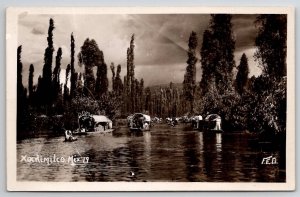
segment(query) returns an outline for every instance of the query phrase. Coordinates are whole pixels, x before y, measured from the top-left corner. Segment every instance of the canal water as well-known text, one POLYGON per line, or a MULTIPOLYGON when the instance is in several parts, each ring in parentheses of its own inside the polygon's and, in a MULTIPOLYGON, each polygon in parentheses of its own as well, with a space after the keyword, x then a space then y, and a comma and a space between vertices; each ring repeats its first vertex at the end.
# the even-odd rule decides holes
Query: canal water
POLYGON ((128 128, 122 127, 110 133, 103 134, 97 133, 84 136, 78 136, 78 140, 73 142, 64 142, 64 137, 42 137, 22 140, 17 142, 17 181, 24 181, 87 181, 91 182, 98 181, 181 181, 188 182, 192 181, 203 182, 286 182, 284 151, 275 148, 270 148, 270 144, 260 142, 255 136, 243 133, 211 133, 188 130, 183 124, 173 127, 163 124, 157 124, 149 131, 141 133, 131 133, 128 128), (263 158, 272 158, 267 160, 263 158))

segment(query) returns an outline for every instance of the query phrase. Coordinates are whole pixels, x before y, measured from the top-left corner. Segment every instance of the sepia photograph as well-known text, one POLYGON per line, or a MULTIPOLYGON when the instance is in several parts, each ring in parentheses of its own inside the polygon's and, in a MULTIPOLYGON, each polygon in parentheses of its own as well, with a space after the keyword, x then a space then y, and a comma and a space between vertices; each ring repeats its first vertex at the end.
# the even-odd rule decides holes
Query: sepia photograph
POLYGON ((111 8, 38 8, 8 8, 7 13, 7 168, 8 189, 14 191, 38 190, 43 191, 96 191, 214 190, 295 190, 295 109, 294 15, 292 8, 111 8))

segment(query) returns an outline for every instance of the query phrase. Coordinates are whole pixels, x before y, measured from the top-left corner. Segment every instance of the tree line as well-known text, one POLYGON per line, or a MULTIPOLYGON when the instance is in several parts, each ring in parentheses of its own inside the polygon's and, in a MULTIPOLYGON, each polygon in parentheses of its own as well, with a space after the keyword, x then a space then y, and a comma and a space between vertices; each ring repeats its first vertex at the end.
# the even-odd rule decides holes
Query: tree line
MULTIPOLYGON (((127 52, 127 71, 122 81, 121 76, 122 66, 111 63, 109 67, 112 74, 112 90, 109 90, 108 69, 103 53, 94 39, 86 38, 77 55, 78 65, 85 68, 83 73, 76 72, 75 63, 75 39, 72 32, 70 36, 70 61, 66 69, 65 82, 60 81, 61 69, 62 49, 58 48, 54 59, 53 32, 55 28, 53 19, 49 20, 47 44, 44 55, 44 63, 42 72, 38 78, 37 85, 33 81, 35 71, 33 63, 29 66, 28 89, 22 85, 22 73, 23 67, 21 59, 22 45, 17 48, 17 128, 18 132, 35 129, 37 119, 44 117, 53 117, 46 120, 50 122, 56 122, 55 117, 63 117, 61 121, 64 127, 72 129, 77 128, 77 115, 82 111, 89 111, 90 113, 107 115, 110 119, 124 118, 130 114, 137 112, 141 112, 160 117, 190 116, 198 114, 205 115, 211 113, 216 113, 222 116, 225 128, 229 130, 241 130, 277 132, 285 132, 286 114, 286 50, 287 20, 286 15, 259 15, 255 22, 258 32, 255 42, 257 49, 255 57, 262 69, 262 75, 249 78, 249 68, 247 55, 243 54, 237 67, 234 60, 235 44, 232 27, 232 15, 226 14, 212 14, 208 28, 203 33, 202 43, 198 43, 198 36, 196 32, 191 32, 188 42, 186 69, 181 85, 170 82, 169 86, 153 87, 144 87, 144 80, 136 78, 134 57, 135 43, 135 37, 132 35, 127 52), (201 65, 202 73, 200 82, 196 83, 196 65, 199 61, 201 65), (198 53, 202 59, 196 58, 198 53), (235 67, 238 74, 233 73, 235 67)), ((52 127, 56 125, 50 123, 52 127)))

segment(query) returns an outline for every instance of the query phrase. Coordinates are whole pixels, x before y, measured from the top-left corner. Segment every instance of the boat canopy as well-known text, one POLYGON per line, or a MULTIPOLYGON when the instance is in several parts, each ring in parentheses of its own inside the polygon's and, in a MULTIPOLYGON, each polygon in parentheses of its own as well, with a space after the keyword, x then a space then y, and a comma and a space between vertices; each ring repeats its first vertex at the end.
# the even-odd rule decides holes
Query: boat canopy
POLYGON ((215 114, 211 114, 209 115, 204 119, 207 121, 213 121, 217 119, 221 119, 221 117, 219 115, 215 114))
POLYGON ((110 119, 103 115, 92 115, 93 120, 94 118, 95 123, 111 123, 112 121, 110 119))
POLYGON ((151 122, 151 117, 148 115, 140 113, 137 113, 133 115, 133 119, 140 117, 144 117, 145 118, 144 121, 151 122))
POLYGON ((149 121, 151 121, 151 117, 149 115, 145 115, 144 113, 145 121, 151 122, 149 121))

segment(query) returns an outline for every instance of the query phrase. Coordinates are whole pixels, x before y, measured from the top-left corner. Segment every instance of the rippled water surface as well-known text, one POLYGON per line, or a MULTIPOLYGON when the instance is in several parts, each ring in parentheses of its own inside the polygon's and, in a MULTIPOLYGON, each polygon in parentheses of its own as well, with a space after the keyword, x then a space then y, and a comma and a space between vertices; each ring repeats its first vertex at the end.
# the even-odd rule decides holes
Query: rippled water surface
POLYGON ((120 128, 111 133, 103 134, 96 133, 84 136, 78 136, 78 140, 74 142, 64 142, 64 137, 44 137, 22 140, 17 143, 17 179, 27 181, 188 181, 213 182, 285 182, 285 162, 284 151, 268 148, 268 144, 259 143, 256 138, 248 134, 237 133, 233 134, 224 133, 220 134, 186 130, 183 125, 172 128, 167 125, 161 124, 152 128, 151 132, 132 133, 126 128, 120 128), (268 165, 262 164, 262 158, 270 156, 276 159, 276 163, 268 165), (59 158, 59 162, 50 162, 54 157, 59 158), (38 155, 40 160, 36 160, 38 155), (46 158, 50 159, 48 163, 46 158))

